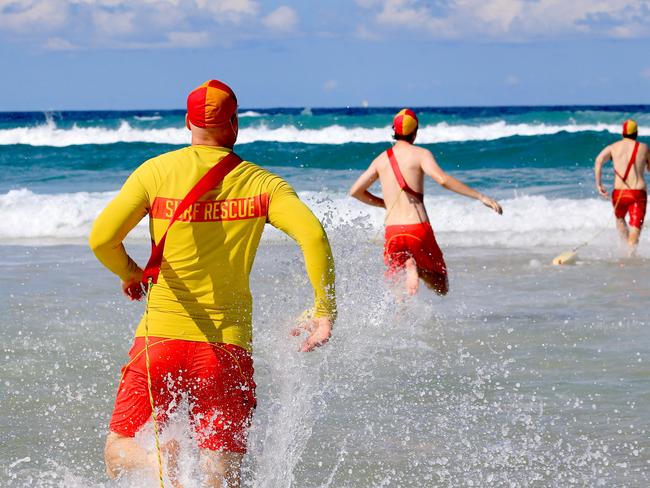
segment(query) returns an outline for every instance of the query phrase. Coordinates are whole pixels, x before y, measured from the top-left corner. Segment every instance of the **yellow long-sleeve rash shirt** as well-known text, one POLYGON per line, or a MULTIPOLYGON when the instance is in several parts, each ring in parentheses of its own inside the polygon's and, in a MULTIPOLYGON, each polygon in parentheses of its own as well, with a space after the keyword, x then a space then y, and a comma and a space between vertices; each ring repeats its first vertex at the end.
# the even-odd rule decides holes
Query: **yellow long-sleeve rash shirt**
MULTIPOLYGON (((193 341, 228 343, 250 350, 252 339, 252 300, 249 285, 249 276, 264 227, 267 222, 291 236, 301 246, 307 272, 314 291, 314 315, 334 317, 336 312, 334 289, 334 266, 329 242, 321 224, 283 179, 245 160, 229 174, 219 186, 205 194, 173 224, 167 236, 160 275, 152 290, 149 303, 149 335, 193 341)), ((165 231, 175 208, 202 176, 231 151, 227 148, 195 145, 158 156, 144 163, 131 174, 118 194, 95 220, 89 239, 90 247, 101 262, 123 280, 129 280, 139 268, 127 254, 122 242, 130 230, 148 213, 151 236, 157 243, 165 231)), ((142 319, 135 336, 144 336, 144 324, 142 319)))

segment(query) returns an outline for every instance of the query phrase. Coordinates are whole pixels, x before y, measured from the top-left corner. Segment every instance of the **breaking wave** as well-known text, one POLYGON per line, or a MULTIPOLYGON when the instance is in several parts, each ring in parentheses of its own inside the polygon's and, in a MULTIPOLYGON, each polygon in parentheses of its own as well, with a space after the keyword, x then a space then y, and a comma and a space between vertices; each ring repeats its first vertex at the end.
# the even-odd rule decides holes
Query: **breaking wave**
MULTIPOLYGON (((28 127, 17 127, 0 130, 0 145, 14 145, 18 144, 61 147, 77 145, 126 143, 139 142, 180 145, 189 144, 190 134, 185 127, 154 128, 144 129, 134 127, 123 120, 117 128, 109 128, 100 126, 82 127, 75 125, 69 128, 59 128, 53 120, 48 120, 45 124, 28 127)), ((425 125, 420 128, 418 136, 418 143, 434 143, 495 140, 515 136, 532 136, 549 135, 565 132, 605 131, 618 134, 619 126, 605 123, 556 125, 548 124, 515 124, 500 121, 479 125, 438 123, 433 125, 425 125)), ((263 123, 258 125, 241 129, 238 142, 242 144, 257 142, 304 143, 311 144, 380 143, 391 141, 391 130, 389 126, 369 128, 365 127, 347 127, 340 125, 332 125, 317 129, 305 129, 290 125, 272 128, 263 123)), ((254 117, 253 112, 244 112, 249 117, 254 117)))
MULTIPOLYGON (((588 199, 548 198, 544 196, 520 196, 502 201, 505 215, 499 216, 475 201, 453 197, 427 197, 426 202, 432 224, 441 242, 461 246, 530 247, 550 245, 573 245, 589 238, 605 226, 613 226, 610 203, 602 200, 588 199)), ((85 240, 95 218, 116 192, 85 192, 54 194, 37 194, 25 188, 0 195, 0 242, 43 242, 67 240, 85 240)), ((314 211, 329 231, 334 233, 342 229, 358 229, 359 239, 381 239, 384 211, 363 205, 341 194, 329 194, 317 192, 301 192, 300 196, 314 211)), ((148 230, 143 221, 132 233, 135 238, 146 239, 148 230)), ((273 229, 264 233, 267 239, 283 239, 282 235, 273 229)))

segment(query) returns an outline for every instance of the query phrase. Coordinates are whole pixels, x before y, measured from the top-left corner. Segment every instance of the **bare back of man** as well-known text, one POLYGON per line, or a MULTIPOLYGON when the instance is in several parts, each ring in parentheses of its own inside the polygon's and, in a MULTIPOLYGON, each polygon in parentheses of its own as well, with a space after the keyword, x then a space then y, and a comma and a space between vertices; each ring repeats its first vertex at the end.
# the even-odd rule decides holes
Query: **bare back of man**
POLYGON ((637 133, 636 122, 629 120, 624 124, 623 139, 612 144, 603 149, 596 158, 595 167, 596 188, 601 195, 605 197, 610 196, 602 183, 602 167, 608 161, 612 161, 615 173, 614 182, 614 189, 611 196, 616 220, 617 228, 622 239, 628 244, 630 255, 635 253, 644 220, 647 203, 647 185, 644 175, 646 170, 650 171, 650 154, 647 144, 636 142, 637 133), (629 226, 624 218, 629 214, 629 226), (630 124, 633 129, 630 133, 630 124))
POLYGON ((424 148, 413 145, 417 132, 417 118, 411 110, 403 109, 394 119, 395 137, 397 141, 391 150, 383 152, 375 158, 368 168, 351 187, 350 194, 364 203, 385 208, 386 239, 385 256, 389 268, 404 268, 406 272, 406 291, 412 295, 417 293, 419 278, 430 288, 443 296, 448 290, 446 267, 444 260, 435 240, 423 200, 424 176, 428 176, 446 189, 478 200, 498 213, 503 213, 500 205, 494 200, 473 189, 446 173, 440 168, 431 152, 424 148), (407 242, 403 245, 404 249, 391 249, 391 244, 407 240, 409 235, 414 240, 425 242, 418 249, 410 248, 407 242), (383 199, 374 195, 367 190, 379 178, 383 199), (405 135, 400 118, 409 117, 413 129, 405 135), (407 255, 406 259, 394 259, 393 253, 403 256, 407 255), (388 152, 392 151, 393 163, 388 152), (403 178, 402 185, 398 179, 403 178))
MULTIPOLYGON (((429 221, 424 203, 401 189, 393 172, 387 153, 383 151, 371 164, 377 173, 388 212, 385 217, 385 225, 402 224, 412 224, 429 221)), ((401 172, 408 186, 418 193, 423 193, 425 168, 431 166, 422 163, 429 162, 432 158, 432 154, 427 150, 399 140, 393 147, 393 151, 401 172)))

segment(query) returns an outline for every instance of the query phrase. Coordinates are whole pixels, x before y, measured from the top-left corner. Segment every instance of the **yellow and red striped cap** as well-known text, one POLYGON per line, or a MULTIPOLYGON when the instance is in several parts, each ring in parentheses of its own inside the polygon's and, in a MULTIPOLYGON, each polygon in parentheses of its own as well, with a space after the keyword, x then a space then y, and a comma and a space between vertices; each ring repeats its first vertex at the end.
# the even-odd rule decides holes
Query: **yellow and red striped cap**
POLYGON ((627 136, 637 133, 638 129, 638 127, 636 121, 632 119, 627 119, 623 124, 622 134, 624 137, 627 136))
POLYGON ((418 126, 418 119, 415 113, 411 109, 405 108, 400 111, 393 119, 393 128, 396 135, 407 136, 411 134, 417 130, 418 126))
POLYGON ((237 100, 233 91, 223 82, 216 80, 208 80, 190 93, 187 99, 187 113, 189 121, 194 125, 201 128, 214 128, 231 121, 232 116, 237 113, 237 100))

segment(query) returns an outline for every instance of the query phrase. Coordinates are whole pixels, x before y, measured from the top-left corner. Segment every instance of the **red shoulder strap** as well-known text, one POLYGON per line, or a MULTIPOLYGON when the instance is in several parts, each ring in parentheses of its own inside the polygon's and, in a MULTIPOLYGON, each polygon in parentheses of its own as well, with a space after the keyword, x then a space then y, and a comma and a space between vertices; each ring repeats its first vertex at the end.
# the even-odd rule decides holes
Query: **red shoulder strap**
POLYGON ((621 178, 623 182, 626 182, 630 172, 636 161, 636 157, 638 152, 638 150, 640 143, 636 140, 635 145, 630 160, 628 163, 626 170, 623 176, 622 176, 615 171, 616 174, 621 178))
POLYGON ((160 270, 166 238, 169 231, 174 222, 193 204, 203 195, 220 184, 227 175, 231 171, 242 161, 235 153, 230 153, 209 170, 195 185, 183 199, 176 209, 170 220, 165 232, 157 244, 152 240, 152 251, 151 256, 144 270, 142 282, 146 285, 149 280, 156 284, 160 270))
POLYGON ((394 174, 401 189, 413 196, 421 202, 425 199, 423 194, 415 191, 409 187, 404 178, 402 174, 397 161, 394 154, 392 147, 387 150, 387 154, 394 174))

